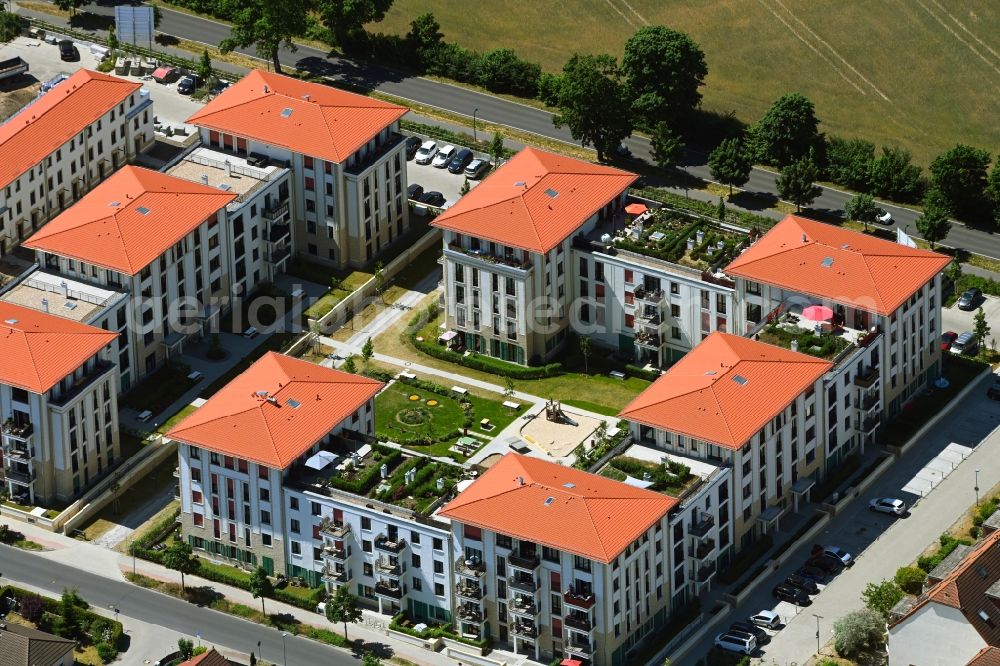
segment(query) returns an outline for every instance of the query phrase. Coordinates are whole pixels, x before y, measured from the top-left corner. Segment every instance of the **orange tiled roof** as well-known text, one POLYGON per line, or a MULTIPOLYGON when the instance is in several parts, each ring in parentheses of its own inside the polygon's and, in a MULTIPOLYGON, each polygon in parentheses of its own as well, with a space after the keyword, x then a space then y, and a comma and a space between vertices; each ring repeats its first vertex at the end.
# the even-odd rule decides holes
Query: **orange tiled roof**
POLYGON ((383 383, 272 352, 264 356, 235 378, 168 433, 169 438, 220 453, 247 459, 278 469, 283 469, 320 440, 338 424, 376 395, 383 383))
POLYGON ((525 148, 433 221, 433 225, 460 233, 539 253, 547 252, 572 234, 587 220, 629 186, 638 176, 628 172, 530 148, 525 148))
POLYGON ((989 646, 1000 647, 1000 605, 996 604, 986 592, 1000 581, 1000 531, 995 531, 979 541, 962 563, 940 582, 925 593, 917 603, 901 618, 890 626, 895 626, 904 621, 928 603, 936 603, 958 609, 989 646), (987 615, 987 621, 978 614, 983 610, 987 615))
POLYGON ((896 311, 908 298, 947 266, 950 257, 930 251, 908 247, 879 238, 827 224, 789 215, 731 263, 724 271, 729 274, 847 305, 851 305, 887 316, 896 311))
POLYGON ((236 197, 233 193, 139 167, 125 166, 23 242, 24 246, 83 261, 130 275, 136 274, 236 197))
POLYGON ((221 132, 251 139, 331 162, 343 162, 386 127, 407 113, 407 108, 320 84, 307 82, 273 73, 254 70, 189 118, 187 122, 221 132))
POLYGON ((141 84, 85 69, 81 69, 43 95, 35 102, 0 127, 0 187, 5 186, 36 165, 92 123, 123 101, 140 88, 141 84))
POLYGON ((178 666, 231 666, 231 662, 224 657, 213 647, 207 651, 188 660, 178 666))
POLYGON ((43 394, 68 375, 74 371, 116 338, 116 334, 105 330, 6 302, 0 301, 0 358, 5 359, 0 365, 0 382, 36 393, 43 394))
POLYGON ((619 416, 626 419, 734 449, 740 448, 757 432, 832 367, 831 363, 821 359, 739 336, 716 332, 705 339, 623 409, 619 416))
POLYGON ((967 666, 1000 666, 1000 647, 986 646, 965 665, 967 666))
POLYGON ((675 498, 539 459, 508 453, 440 511, 441 515, 459 522, 538 543, 606 563, 611 561, 678 503, 675 498))

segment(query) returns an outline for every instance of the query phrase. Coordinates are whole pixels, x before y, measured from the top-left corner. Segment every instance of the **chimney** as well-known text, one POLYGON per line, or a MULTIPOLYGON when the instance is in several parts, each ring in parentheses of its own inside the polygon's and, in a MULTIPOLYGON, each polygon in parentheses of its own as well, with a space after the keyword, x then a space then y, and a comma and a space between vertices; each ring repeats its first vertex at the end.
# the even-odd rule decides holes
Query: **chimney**
POLYGON ((228 159, 224 161, 226 173, 227 178, 232 176, 231 166, 232 166, 229 160, 228 159))
POLYGON ((209 178, 207 174, 203 174, 201 177, 201 181, 206 187, 209 183, 209 178))
POLYGON ((262 91, 263 89, 264 94, 269 93, 269 87, 266 85, 264 85, 262 91))
POLYGON ((802 242, 804 243, 808 242, 807 236, 804 232, 802 235, 802 242))
POLYGON ((41 301, 42 308, 45 313, 49 313, 49 302, 47 298, 43 298, 41 301))
POLYGON ((799 348, 798 341, 797 339, 792 339, 790 343, 790 350, 794 352, 798 352, 799 348))
POLYGON ((302 97, 303 100, 308 102, 311 101, 311 98, 309 94, 303 94, 302 97))
POLYGON ((64 298, 68 298, 68 283, 64 280, 60 282, 60 286, 62 295, 64 298))
POLYGON ((518 476, 517 479, 518 485, 521 486, 525 485, 524 479, 523 476, 518 476))

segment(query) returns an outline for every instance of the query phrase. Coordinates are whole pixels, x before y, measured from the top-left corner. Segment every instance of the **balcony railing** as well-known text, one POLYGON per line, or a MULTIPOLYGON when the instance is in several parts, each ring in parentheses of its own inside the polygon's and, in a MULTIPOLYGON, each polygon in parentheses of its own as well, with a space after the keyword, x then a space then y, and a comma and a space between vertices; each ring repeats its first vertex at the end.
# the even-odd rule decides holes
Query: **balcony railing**
POLYGON ((880 399, 877 394, 871 394, 867 395, 859 401, 860 408, 867 411, 873 408, 878 404, 880 399))
POLYGON ((635 298, 643 301, 654 302, 658 302, 663 299, 664 293, 662 289, 647 289, 644 287, 639 287, 634 291, 635 298))
POLYGON ((285 216, 289 213, 289 204, 286 200, 285 202, 268 208, 263 211, 263 215, 267 221, 274 221, 285 216))
POLYGON ((533 617, 538 615, 538 607, 532 599, 523 597, 515 597, 508 606, 508 610, 513 614, 518 615, 532 616, 533 617))
POLYGON ((459 561, 456 567, 456 571, 459 576, 468 578, 479 579, 485 574, 486 568, 482 562, 469 560, 459 561))
POLYGON ((530 578, 511 578, 508 582, 508 586, 512 589, 534 593, 537 589, 537 585, 534 579, 530 578))
POLYGON ((0 425, 0 431, 4 436, 15 439, 26 441, 33 435, 33 423, 28 423, 16 425, 13 421, 9 420, 0 425))
POLYGON ((373 587, 376 595, 390 598, 398 600, 402 598, 403 593, 401 587, 397 585, 393 585, 383 582, 379 582, 373 587))
POLYGON ((533 266, 533 262, 529 259, 519 258, 516 254, 510 255, 500 255, 492 254, 484 250, 476 250, 464 247, 457 243, 452 243, 448 244, 448 249, 482 261, 491 264, 501 265, 512 268, 524 271, 530 270, 533 266))
POLYGON ((594 649, 592 643, 571 640, 565 642, 564 649, 569 653, 589 658, 593 653, 594 649))
POLYGON ((320 525, 319 531, 321 535, 325 535, 334 538, 343 538, 352 530, 349 523, 338 522, 328 519, 324 519, 320 525))
POLYGON ((715 539, 709 539, 699 543, 697 547, 693 546, 689 546, 688 551, 688 555, 698 560, 703 560, 715 551, 715 539))
POLYGON ((644 334, 636 335, 635 344, 642 347, 659 348, 662 344, 662 340, 660 336, 653 334, 644 334))
POLYGON ((480 600, 483 596, 483 589, 481 586, 468 583, 463 583, 456 586, 456 593, 458 597, 465 599, 471 599, 480 600))
POLYGON ((3 447, 3 454, 7 459, 14 460, 19 460, 27 462, 33 458, 33 447, 29 447, 25 445, 17 446, 9 445, 5 444, 3 447))
POLYGON ((568 606, 588 610, 594 606, 596 598, 594 594, 579 594, 572 589, 567 589, 563 595, 563 602, 568 606))
POLYGON ((15 470, 12 468, 6 468, 5 473, 6 479, 20 485, 30 486, 34 481, 36 476, 34 471, 28 472, 23 472, 15 470))
POLYGON ((534 624, 521 622, 516 622, 511 625, 511 632, 516 635, 527 638, 536 638, 538 634, 538 629, 534 624))
POLYGON ((508 557, 508 562, 512 567, 533 572, 539 567, 539 557, 535 554, 521 554, 511 553, 508 557))
POLYGON ((483 614, 480 608, 474 606, 464 605, 459 607, 457 614, 460 620, 465 622, 480 623, 483 621, 483 614))
POLYGON ((703 583, 708 581, 716 573, 716 564, 713 562, 703 566, 696 570, 693 577, 696 582, 703 583))
POLYGON ((855 385, 863 388, 870 388, 879 378, 879 372, 878 368, 873 367, 865 369, 864 374, 855 375, 854 382, 855 385))
POLYGON ((274 250, 270 250, 265 253, 267 261, 273 264, 278 264, 285 260, 290 256, 291 252, 288 247, 284 247, 274 250))
POLYGON ((394 540, 390 539, 384 534, 380 534, 376 538, 374 543, 375 549, 393 553, 398 553, 406 548, 406 542, 404 539, 398 538, 394 540))
POLYGON ((342 563, 348 559, 347 549, 343 547, 336 547, 328 546, 323 548, 321 555, 324 560, 342 563))
POLYGON ((859 420, 860 430, 866 434, 873 432, 877 428, 880 423, 880 419, 876 417, 869 417, 862 420, 859 420))
POLYGON ((327 567, 322 570, 321 577, 325 582, 342 583, 348 583, 351 579, 351 572, 349 568, 345 568, 339 571, 333 568, 327 567))
POLYGON ((376 562, 375 568, 378 573, 386 576, 398 578, 403 572, 401 564, 399 562, 393 563, 388 560, 383 560, 381 559, 376 562))
POLYGON ((709 534, 709 532, 714 525, 714 516, 706 513, 702 513, 698 521, 690 525, 689 530, 689 534, 698 538, 703 538, 709 534))
POLYGON ((580 613, 571 613, 564 616, 564 621, 567 626, 586 632, 590 632, 593 627, 593 622, 588 616, 580 613))

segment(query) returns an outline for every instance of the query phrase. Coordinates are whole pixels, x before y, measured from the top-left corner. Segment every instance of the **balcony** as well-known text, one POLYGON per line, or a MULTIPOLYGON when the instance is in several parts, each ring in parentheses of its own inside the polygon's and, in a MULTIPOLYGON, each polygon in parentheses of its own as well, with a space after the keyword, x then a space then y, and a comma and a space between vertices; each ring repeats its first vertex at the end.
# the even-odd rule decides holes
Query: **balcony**
POLYGON ((701 539, 705 538, 707 536, 714 525, 714 516, 706 513, 702 513, 696 522, 692 523, 689 527, 689 534, 694 537, 701 539))
POLYGON ((655 349, 659 349, 662 344, 662 340, 659 335, 647 333, 641 333, 635 337, 635 343, 637 346, 655 349))
POLYGON ((402 589, 399 585, 385 582, 383 581, 378 581, 374 587, 375 595, 396 600, 400 600, 403 595, 402 589))
POLYGON ((34 456, 34 448, 23 443, 13 444, 4 442, 3 451, 3 456, 10 460, 17 460, 27 462, 31 460, 34 456))
POLYGON ((715 539, 707 539, 709 540, 702 541, 696 546, 689 546, 688 551, 689 556, 697 560, 704 560, 714 552, 716 548, 715 539))
POLYGON ((263 211, 263 215, 266 220, 272 222, 286 217, 289 212, 289 204, 286 200, 285 202, 267 208, 263 211))
POLYGON ((269 244, 277 244, 289 239, 290 239, 290 229, 289 225, 283 224, 273 224, 270 228, 267 234, 266 239, 269 244))
POLYGON ((713 577, 716 572, 716 565, 714 562, 706 564, 701 567, 694 572, 692 577, 695 582, 700 583, 704 583, 709 581, 713 577))
POLYGON ((564 621, 567 626, 588 633, 593 629, 593 622, 589 616, 582 613, 570 613, 564 616, 564 621))
POLYGON ((333 568, 327 567, 322 570, 321 577, 324 582, 344 584, 351 580, 351 572, 349 568, 344 568, 339 571, 333 568))
POLYGON ((662 289, 648 289, 643 286, 636 289, 634 293, 636 299, 651 303, 658 303, 664 298, 664 293, 662 289))
POLYGON ((391 539, 383 534, 381 534, 376 537, 374 544, 375 549, 396 554, 402 552, 406 547, 406 541, 397 537, 395 540, 391 539))
POLYGON ((498 254, 492 254, 486 250, 466 248, 457 243, 452 242, 447 247, 448 251, 456 252, 492 265, 500 265, 522 271, 530 271, 533 267, 533 262, 530 257, 526 258, 522 254, 520 260, 516 253, 500 255, 498 254))
POLYGON ((508 557, 508 563, 514 568, 530 572, 534 572, 539 566, 539 557, 535 554, 521 554, 511 553, 508 557))
POLYGON ((564 643, 564 650, 569 654, 581 656, 586 658, 590 658, 594 651, 593 644, 585 641, 569 640, 564 643))
POLYGON ((9 419, 0 426, 0 431, 5 437, 26 442, 30 439, 33 433, 33 423, 16 424, 9 419))
POLYGON ((483 613, 479 607, 470 605, 463 605, 458 608, 457 613, 459 620, 472 623, 479 624, 483 622, 483 613))
POLYGON ((538 606, 535 604, 533 599, 529 597, 518 596, 512 599, 508 606, 508 610, 511 614, 516 615, 530 617, 536 617, 539 612, 538 606))
POLYGON ((869 411, 878 405, 880 400, 878 393, 874 393, 865 396, 858 401, 859 408, 863 409, 865 411, 869 411))
POLYGON ((481 600, 483 596, 483 588, 477 584, 464 582, 456 586, 456 594, 459 598, 464 599, 481 600))
POLYGON ((279 264, 288 258, 291 253, 290 248, 285 247, 273 250, 270 250, 265 253, 267 261, 273 264, 279 264))
POLYGON ((375 570, 380 574, 388 577, 395 578, 400 577, 403 572, 403 568, 399 562, 394 563, 388 560, 380 559, 375 563, 375 570))
POLYGON ((344 537, 351 532, 351 528, 349 523, 338 522, 328 519, 324 519, 320 525, 319 531, 321 535, 328 536, 335 539, 339 539, 344 537))
POLYGON ((485 565, 477 559, 468 559, 463 561, 459 561, 456 567, 456 571, 459 576, 465 578, 480 579, 484 576, 486 569, 485 565))
POLYGON ((322 550, 321 555, 324 560, 337 563, 345 563, 349 557, 345 547, 326 546, 322 550))
POLYGON ((104 360, 98 360, 93 366, 91 370, 87 372, 68 389, 62 391, 59 395, 50 397, 49 402, 50 405, 60 407, 64 406, 90 387, 93 383, 102 378, 111 370, 115 368, 115 364, 104 360))
POLYGON ((538 628, 532 623, 520 622, 516 622, 509 626, 512 633, 517 636, 532 639, 537 638, 538 632, 538 628))
POLYGON ((870 434, 880 425, 880 419, 877 417, 868 417, 862 420, 859 420, 859 429, 865 434, 870 434))
POLYGON ((508 582, 508 586, 512 589, 532 593, 536 591, 538 586, 533 578, 527 577, 516 577, 510 579, 508 582))
POLYGON ((396 132, 391 132, 385 140, 376 143, 374 150, 369 151, 360 158, 356 156, 360 154, 360 150, 352 156, 354 159, 350 166, 346 166, 344 170, 346 174, 353 176, 358 176, 371 167, 403 142, 405 136, 396 132))
POLYGON ((657 326, 662 322, 659 312, 655 310, 644 310, 639 313, 637 313, 635 317, 636 321, 646 325, 657 326))
POLYGON ((588 610, 594 606, 596 599, 594 594, 580 594, 572 589, 567 589, 563 595, 563 603, 570 607, 588 610))
POLYGON ((880 375, 878 368, 873 367, 865 369, 864 374, 855 375, 854 381, 854 385, 863 388, 869 388, 878 381, 880 375))
POLYGON ((5 475, 7 480, 19 485, 28 486, 32 485, 35 479, 35 472, 33 471, 29 472, 16 470, 13 468, 5 468, 5 475))

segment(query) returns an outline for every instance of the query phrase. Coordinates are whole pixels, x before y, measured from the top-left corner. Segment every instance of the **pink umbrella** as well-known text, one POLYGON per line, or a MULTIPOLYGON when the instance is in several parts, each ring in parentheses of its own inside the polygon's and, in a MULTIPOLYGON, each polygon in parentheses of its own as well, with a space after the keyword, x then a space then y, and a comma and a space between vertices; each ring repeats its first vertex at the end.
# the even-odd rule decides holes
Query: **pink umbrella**
POLYGON ((819 305, 813 305, 803 309, 802 314, 803 317, 812 321, 827 321, 833 318, 833 312, 830 307, 819 305))
POLYGON ((646 213, 648 209, 644 204, 638 203, 633 203, 626 206, 625 209, 626 213, 637 216, 646 213))

